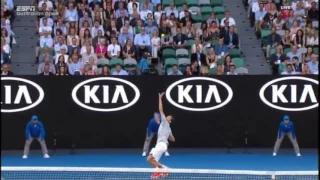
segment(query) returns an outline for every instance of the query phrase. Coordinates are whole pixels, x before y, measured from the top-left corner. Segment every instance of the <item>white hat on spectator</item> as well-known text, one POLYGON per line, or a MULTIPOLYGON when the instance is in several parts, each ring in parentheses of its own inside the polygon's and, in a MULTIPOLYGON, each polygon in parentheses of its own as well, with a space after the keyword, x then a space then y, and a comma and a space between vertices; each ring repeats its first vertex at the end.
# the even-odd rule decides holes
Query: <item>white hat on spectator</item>
POLYGON ((67 50, 67 46, 66 45, 62 45, 60 48, 60 50, 64 49, 67 50))

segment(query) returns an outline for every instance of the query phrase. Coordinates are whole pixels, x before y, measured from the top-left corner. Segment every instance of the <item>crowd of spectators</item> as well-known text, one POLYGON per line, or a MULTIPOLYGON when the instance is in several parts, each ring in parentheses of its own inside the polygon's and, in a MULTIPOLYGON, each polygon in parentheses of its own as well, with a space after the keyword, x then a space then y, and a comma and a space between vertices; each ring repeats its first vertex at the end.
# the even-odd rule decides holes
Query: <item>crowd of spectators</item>
POLYGON ((319 21, 318 0, 269 0, 265 1, 255 0, 248 0, 247 4, 244 2, 248 7, 248 18, 250 19, 251 25, 256 31, 257 38, 261 38, 261 44, 266 56, 266 60, 270 63, 273 74, 293 75, 296 74, 318 74, 319 70, 319 36, 318 38, 319 21))
MULTIPOLYGON (((7 65, 11 64, 11 51, 13 38, 12 25, 13 22, 15 17, 15 13, 13 0, 2 0, 1 3, 1 65, 3 65, 4 66, 3 71, 1 69, 1 74, 4 75, 8 74, 7 71, 9 71, 9 66, 7 65)), ((12 72, 8 73, 11 74, 12 72)))

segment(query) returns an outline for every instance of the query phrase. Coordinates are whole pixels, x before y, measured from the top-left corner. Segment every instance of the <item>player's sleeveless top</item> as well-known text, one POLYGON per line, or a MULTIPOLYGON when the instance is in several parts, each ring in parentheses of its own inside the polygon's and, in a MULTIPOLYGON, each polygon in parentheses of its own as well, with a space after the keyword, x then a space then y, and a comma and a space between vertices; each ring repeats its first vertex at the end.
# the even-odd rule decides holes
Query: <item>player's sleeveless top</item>
POLYGON ((171 133, 171 128, 169 123, 166 118, 167 117, 165 117, 161 115, 161 122, 158 130, 158 134, 157 143, 159 142, 163 142, 167 144, 168 144, 168 139, 170 135, 172 132, 171 133))

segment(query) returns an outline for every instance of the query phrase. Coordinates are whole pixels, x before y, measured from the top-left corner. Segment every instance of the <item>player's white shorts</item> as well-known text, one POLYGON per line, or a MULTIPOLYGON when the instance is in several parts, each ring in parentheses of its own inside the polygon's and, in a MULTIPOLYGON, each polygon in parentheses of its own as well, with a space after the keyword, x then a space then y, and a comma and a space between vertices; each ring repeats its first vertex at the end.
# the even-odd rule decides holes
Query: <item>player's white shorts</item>
POLYGON ((166 143, 162 142, 158 142, 154 148, 153 147, 149 154, 153 156, 155 160, 156 161, 158 162, 163 154, 164 153, 167 151, 168 145, 166 143))

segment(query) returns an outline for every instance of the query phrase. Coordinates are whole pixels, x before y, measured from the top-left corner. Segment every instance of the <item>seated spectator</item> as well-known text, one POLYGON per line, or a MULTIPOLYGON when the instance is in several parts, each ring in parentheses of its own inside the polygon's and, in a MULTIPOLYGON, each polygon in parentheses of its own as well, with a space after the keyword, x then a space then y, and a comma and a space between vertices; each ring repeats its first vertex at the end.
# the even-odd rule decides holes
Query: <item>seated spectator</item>
POLYGON ((91 48, 91 46, 86 46, 86 53, 81 54, 81 60, 79 60, 83 63, 88 63, 90 58, 92 57, 94 60, 94 62, 97 62, 98 59, 96 53, 92 53, 91 48))
POLYGON ((79 46, 80 44, 80 38, 76 33, 76 29, 74 28, 69 28, 69 31, 67 37, 67 45, 70 46, 74 43, 72 43, 73 39, 76 39, 76 44, 74 45, 79 46))
POLYGON ((105 76, 111 75, 110 70, 108 66, 103 66, 101 70, 101 71, 100 75, 105 76))
POLYGON ((116 9, 115 13, 115 17, 116 19, 119 18, 121 13, 119 12, 123 11, 125 13, 125 17, 129 17, 128 11, 127 11, 125 6, 124 8, 124 3, 126 2, 120 2, 120 0, 118 4, 119 8, 117 9, 118 8, 113 8, 116 9))
POLYGON ((296 71, 298 73, 300 73, 302 70, 302 63, 299 63, 299 61, 297 57, 295 57, 294 56, 292 65, 295 72, 296 71))
POLYGON ((141 27, 140 32, 141 30, 140 34, 138 34, 135 36, 134 43, 136 51, 136 59, 139 60, 140 60, 141 55, 145 52, 151 53, 151 40, 150 36, 148 36, 145 32, 145 28, 143 27, 141 27))
POLYGON ((5 40, 5 43, 10 46, 11 42, 11 39, 9 34, 6 28, 1 28, 1 41, 2 39, 5 40))
POLYGON ((55 64, 57 74, 63 74, 61 73, 66 74, 68 74, 68 63, 67 65, 68 59, 66 61, 65 56, 61 55, 59 57, 58 55, 58 60, 55 64), (61 72, 61 67, 63 67, 64 72, 61 72))
POLYGON ((152 10, 151 12, 148 8, 148 5, 144 3, 142 6, 142 9, 140 11, 140 16, 142 20, 147 20, 147 17, 149 13, 152 14, 152 10))
POLYGON ((306 46, 317 47, 318 47, 319 43, 318 35, 316 34, 314 29, 311 29, 309 34, 306 38, 306 46))
POLYGON ((209 67, 212 68, 216 67, 218 62, 218 56, 217 56, 213 47, 210 47, 209 52, 206 57, 206 61, 209 67))
MULTIPOLYGON (((81 39, 85 36, 84 35, 85 30, 89 30, 90 33, 90 30, 92 27, 91 28, 88 22, 89 21, 83 21, 80 27, 79 36, 81 39)), ((69 28, 69 32, 70 31, 72 31, 70 29, 75 29, 76 32, 76 29, 74 28, 69 28)))
POLYGON ((1 48, 1 64, 11 64, 11 60, 10 59, 9 54, 4 51, 4 48, 1 48))
POLYGON ((85 67, 85 70, 84 75, 88 76, 89 74, 89 76, 93 75, 97 75, 95 70, 94 70, 92 66, 87 64, 85 67))
POLYGON ((140 61, 139 66, 140 71, 141 69, 141 73, 146 73, 149 69, 149 64, 147 60, 148 55, 149 54, 145 53, 140 61))
POLYGON ((302 56, 301 52, 298 51, 298 47, 294 45, 293 45, 291 49, 292 49, 291 52, 290 52, 285 55, 291 59, 291 63, 293 61, 292 58, 294 57, 298 57, 300 63, 301 61, 302 63, 302 56))
POLYGON ((80 52, 80 48, 81 49, 79 44, 76 42, 80 42, 75 38, 73 38, 70 45, 68 45, 68 49, 67 52, 71 53, 73 49, 77 49, 78 51, 79 52, 80 52))
POLYGON ((174 14, 171 14, 169 18, 167 20, 167 28, 168 26, 171 30, 172 35, 176 35, 176 28, 180 26, 180 22, 179 21, 175 16, 174 14))
POLYGON ((236 68, 235 65, 231 64, 229 68, 229 72, 227 72, 227 75, 238 75, 235 71, 236 68))
POLYGON ((68 7, 68 8, 65 12, 65 21, 70 22, 68 21, 75 20, 77 23, 78 21, 78 13, 74 6, 75 5, 71 2, 69 2, 68 7))
MULTIPOLYGON (((57 22, 54 26, 54 34, 57 34, 57 31, 60 30, 60 35, 63 36, 67 35, 67 28, 65 24, 64 25, 63 20, 62 18, 58 18, 57 22)), ((51 20, 53 25, 53 20, 51 18, 50 17, 50 22, 51 20)), ((48 22, 49 26, 52 26, 52 25, 50 25, 48 22)), ((73 34, 75 35, 75 31, 73 34)), ((41 22, 39 23, 41 24, 41 22)), ((41 27, 41 25, 39 26, 41 27)), ((48 20, 49 22, 49 19, 48 20)), ((69 29, 70 31, 70 28, 69 29)))
MULTIPOLYGON (((81 17, 81 14, 83 14, 83 17, 80 18, 79 23, 81 25, 83 25, 85 21, 88 23, 88 28, 91 28, 93 25, 93 21, 91 17, 89 17, 90 10, 86 9, 84 9, 84 13, 80 13, 79 14, 81 17)), ((85 7, 85 4, 80 4, 80 11, 84 5, 85 7)))
POLYGON ((236 22, 235 22, 234 18, 231 17, 231 15, 230 11, 226 11, 225 13, 225 17, 221 19, 220 27, 222 28, 226 26, 234 26, 234 27, 236 26, 236 22), (228 22, 226 25, 225 22, 228 22))
POLYGON ((208 36, 213 40, 215 40, 219 38, 220 34, 220 30, 217 24, 217 22, 213 21, 212 21, 209 28, 208 29, 208 36))
POLYGON ((208 24, 206 22, 202 22, 200 28, 196 28, 196 36, 201 38, 202 34, 203 36, 203 31, 208 29, 208 24))
POLYGON ((117 64, 114 72, 112 72, 112 75, 129 75, 127 71, 122 69, 122 66, 119 64, 117 64))
POLYGON ((154 18, 157 23, 158 27, 160 24, 160 19, 162 14, 165 14, 165 10, 164 12, 163 9, 161 8, 163 8, 162 4, 157 4, 156 7, 156 11, 154 13, 154 18))
MULTIPOLYGON (((228 20, 224 20, 224 26, 220 26, 220 31, 219 29, 220 33, 219 36, 220 38, 224 38, 225 36, 225 35, 229 34, 229 26, 230 28, 229 21, 228 20)), ((210 39, 211 41, 211 38, 210 39)))
POLYGON ((306 44, 304 34, 302 29, 299 29, 297 32, 295 37, 294 38, 294 45, 295 45, 300 48, 304 48, 305 46, 305 42, 306 44))
POLYGON ((94 47, 92 45, 90 40, 87 40, 83 42, 85 43, 81 46, 80 53, 78 51, 78 54, 83 54, 87 52, 86 50, 88 49, 85 47, 90 46, 91 48, 91 53, 94 53, 94 47))
POLYGON ((207 19, 205 23, 207 26, 212 24, 213 21, 216 22, 216 23, 218 27, 220 26, 219 21, 214 12, 211 12, 209 19, 207 19))
POLYGON ((192 76, 193 74, 192 70, 190 65, 189 65, 187 66, 186 66, 184 71, 184 75, 188 76, 192 76))
POLYGON ((60 51, 62 48, 66 50, 68 49, 66 44, 65 43, 63 38, 61 36, 58 40, 58 44, 57 42, 54 46, 55 53, 58 54, 60 53, 60 51))
POLYGON ((300 73, 294 71, 293 69, 293 65, 291 64, 287 64, 286 67, 285 71, 282 72, 281 75, 296 75, 300 73))
POLYGON ((302 59, 303 59, 302 62, 305 63, 306 63, 312 60, 311 59, 312 54, 314 54, 313 49, 312 47, 308 47, 307 50, 307 52, 301 56, 303 56, 302 59))
POLYGON ((1 72, 1 76, 12 76, 15 74, 13 72, 8 69, 10 69, 8 64, 2 64, 2 68, 0 74, 1 72))
POLYGON ((267 13, 264 9, 264 5, 265 4, 261 3, 259 5, 259 10, 255 12, 255 28, 256 32, 261 32, 260 26, 263 20, 267 13))
MULTIPOLYGON (((196 47, 196 52, 191 54, 191 61, 194 62, 192 61, 197 61, 198 63, 198 68, 200 68, 200 66, 208 66, 206 60, 206 55, 202 53, 201 52, 200 46, 196 47)), ((198 72, 200 72, 200 69, 198 69, 198 72)))
POLYGON ((278 70, 279 74, 280 74, 285 71, 287 65, 292 63, 289 61, 291 61, 290 57, 286 57, 284 61, 280 64, 279 65, 279 69, 278 70))
POLYGON ((151 38, 153 32, 156 30, 158 31, 158 28, 157 27, 153 25, 152 20, 149 19, 147 22, 147 26, 145 28, 147 36, 148 34, 151 38))
POLYGON ((129 2, 127 7, 128 9, 129 18, 130 17, 132 17, 133 11, 134 9, 133 7, 134 5, 137 10, 141 9, 139 7, 139 2, 136 1, 138 0, 133 0, 129 2))
POLYGON ((225 35, 224 40, 224 44, 228 46, 230 49, 233 48, 239 48, 239 38, 238 34, 234 32, 234 27, 231 26, 229 29, 229 33, 225 35))
POLYGON ((271 55, 270 60, 271 60, 270 63, 271 67, 272 65, 273 74, 276 75, 278 74, 279 65, 285 61, 286 57, 287 56, 283 54, 283 49, 281 45, 278 45, 276 48, 276 53, 271 55))
POLYGON ((198 47, 200 47, 200 51, 201 53, 205 53, 204 49, 205 49, 203 45, 202 46, 201 41, 199 37, 196 37, 195 40, 195 45, 194 43, 191 47, 191 53, 195 53, 196 51, 196 47, 200 46, 198 47))
POLYGON ((220 38, 217 45, 216 44, 214 48, 216 53, 219 57, 217 58, 225 57, 228 53, 228 49, 227 45, 224 44, 224 39, 222 38, 220 38))
POLYGON ((297 2, 296 7, 296 9, 294 11, 294 15, 296 20, 297 20, 301 23, 305 23, 306 21, 306 14, 304 9, 303 6, 302 2, 297 2))
POLYGON ((319 57, 315 54, 312 54, 311 59, 311 61, 307 62, 307 65, 309 69, 312 74, 318 74, 319 70, 319 63, 317 58, 319 57))
POLYGON ((290 35, 290 30, 285 30, 285 34, 282 38, 282 44, 284 48, 292 48, 290 47, 295 44, 292 43, 294 43, 290 35))
POLYGON ((230 72, 230 66, 234 64, 233 63, 230 55, 227 55, 224 60, 224 63, 222 67, 223 68, 223 72, 225 73, 230 72))
POLYGON ((53 75, 57 72, 56 71, 54 64, 51 62, 50 61, 47 57, 45 60, 45 61, 39 64, 37 73, 39 74, 46 75, 53 75))
POLYGON ((125 45, 127 40, 129 40, 133 41, 133 34, 129 32, 128 31, 127 27, 124 27, 122 31, 122 34, 121 32, 119 36, 118 43, 122 46, 124 46, 125 45))
POLYGON ((160 48, 160 39, 158 35, 158 30, 155 30, 152 34, 151 42, 152 46, 152 55, 151 53, 152 57, 153 57, 157 58, 158 56, 158 52, 160 48))
POLYGON ((5 53, 10 54, 11 53, 11 49, 9 44, 6 43, 6 39, 1 39, 1 46, 5 53))
POLYGON ((54 42, 55 44, 58 43, 58 39, 60 38, 65 39, 64 37, 65 37, 60 29, 58 29, 54 32, 56 32, 54 38, 54 42))
POLYGON ((151 21, 153 26, 158 27, 158 26, 157 22, 153 19, 153 16, 150 12, 147 16, 147 20, 146 18, 143 22, 144 26, 148 26, 148 21, 150 20, 151 21))
POLYGON ((117 18, 116 23, 117 31, 121 31, 120 30, 125 24, 125 22, 129 20, 129 17, 126 17, 125 11, 123 10, 121 10, 120 12, 120 16, 121 17, 117 18))
POLYGON ((299 29, 301 29, 299 22, 296 20, 294 20, 293 23, 293 25, 290 29, 290 36, 293 37, 294 37, 299 29))
POLYGON ((95 53, 98 59, 99 58, 105 58, 107 53, 108 46, 106 44, 106 40, 104 39, 100 39, 100 43, 96 45, 95 52, 95 53))
POLYGON ((286 27, 287 29, 291 29, 294 25, 295 19, 294 12, 295 11, 291 9, 290 11, 289 9, 289 12, 288 17, 284 20, 286 20, 286 27))
POLYGON ((84 63, 79 61, 79 57, 77 55, 73 55, 71 58, 72 62, 70 64, 69 62, 68 69, 70 75, 81 74, 81 70, 84 66, 85 65, 84 63))
POLYGON ((135 49, 134 47, 131 39, 128 39, 126 42, 125 46, 123 48, 123 53, 122 53, 125 59, 126 58, 130 58, 134 59, 135 57, 135 49))
POLYGON ((280 46, 281 41, 281 37, 278 33, 277 35, 276 29, 277 28, 273 27, 271 29, 271 34, 268 35, 268 39, 266 49, 266 56, 269 61, 270 59, 270 52, 271 48, 276 48, 279 44, 280 46))
POLYGON ((177 65, 173 65, 172 68, 172 69, 169 73, 168 71, 168 75, 183 75, 181 71, 179 69, 177 65))
POLYGON ((98 31, 101 30, 102 31, 102 35, 106 34, 105 33, 102 25, 99 24, 101 23, 97 20, 95 20, 94 23, 94 25, 91 29, 91 36, 94 37, 98 35, 98 31))
POLYGON ((186 48, 187 44, 187 36, 181 33, 181 29, 179 28, 177 28, 176 36, 173 37, 173 44, 176 49, 182 48, 186 48))
POLYGON ((112 44, 109 45, 108 48, 107 52, 108 56, 110 59, 115 58, 116 58, 120 57, 121 49, 119 45, 118 46, 116 38, 112 38, 112 40, 111 38, 112 44))
POLYGON ((93 36, 92 43, 93 47, 97 47, 97 45, 99 45, 102 39, 105 39, 104 35, 103 35, 101 30, 98 30, 98 35, 94 37, 93 36))
POLYGON ((133 35, 134 34, 134 30, 132 26, 130 26, 130 20, 126 20, 124 25, 120 30, 120 35, 122 33, 124 28, 126 28, 128 33, 132 34, 133 35))
POLYGON ((209 70, 207 66, 201 66, 200 73, 200 75, 205 76, 209 74, 209 70))
POLYGON ((196 30, 194 24, 193 25, 191 21, 187 21, 185 26, 183 27, 182 28, 182 34, 185 34, 188 39, 193 39, 196 35, 196 30))
POLYGON ((171 17, 169 16, 173 13, 177 19, 178 17, 179 19, 179 13, 175 6, 174 2, 171 2, 169 8, 167 8, 165 9, 165 13, 166 17, 171 17))
POLYGON ((54 58, 53 57, 50 53, 50 49, 48 47, 44 47, 43 49, 43 53, 39 56, 39 63, 41 63, 45 61, 45 58, 48 58, 50 62, 54 62, 54 58))
POLYGON ((53 63, 57 64, 56 63, 60 60, 58 59, 63 57, 65 63, 69 63, 69 54, 68 56, 67 52, 65 45, 64 47, 61 47, 60 52, 61 53, 56 54, 55 58, 55 62, 53 63))
POLYGON ((68 75, 68 73, 65 66, 60 66, 58 70, 57 68, 57 72, 56 75, 59 76, 64 76, 68 75))
POLYGON ((302 64, 302 68, 301 75, 308 75, 312 74, 307 64, 303 63, 305 64, 302 64))
POLYGON ((312 20, 310 21, 319 21, 319 12, 317 6, 317 2, 312 2, 311 4, 311 8, 312 9, 308 10, 307 15, 308 13, 308 18, 312 20))
POLYGON ((277 30, 283 30, 285 27, 285 22, 282 17, 280 13, 276 15, 278 16, 274 19, 272 23, 273 25, 276 29, 277 30))
POLYGON ((223 65, 219 64, 218 65, 217 71, 216 75, 224 75, 225 73, 224 72, 223 65))

